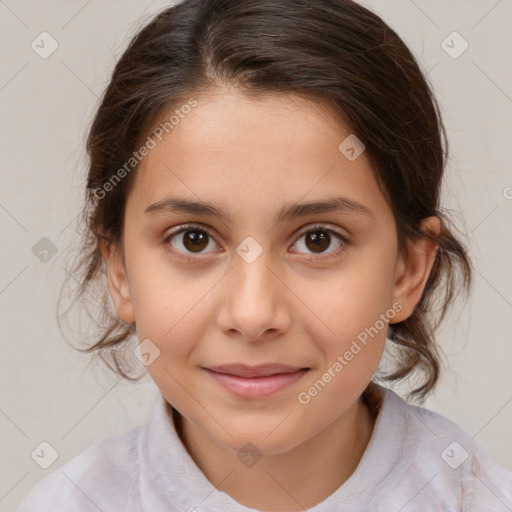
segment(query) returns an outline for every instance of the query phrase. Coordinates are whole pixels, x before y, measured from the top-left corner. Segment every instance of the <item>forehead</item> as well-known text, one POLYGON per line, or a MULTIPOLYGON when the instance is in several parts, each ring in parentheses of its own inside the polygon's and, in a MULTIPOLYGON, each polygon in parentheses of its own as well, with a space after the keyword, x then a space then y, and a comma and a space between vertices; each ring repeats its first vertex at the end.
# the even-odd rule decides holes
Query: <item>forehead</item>
POLYGON ((141 210, 169 195, 179 195, 220 205, 234 218, 240 210, 249 209, 254 211, 276 209, 283 203, 314 200, 324 196, 345 195, 377 212, 386 206, 364 151, 356 160, 350 161, 338 147, 350 134, 350 128, 324 104, 297 96, 279 95, 251 98, 232 92, 210 97, 197 97, 195 107, 181 111, 179 105, 167 110, 155 126, 161 126, 174 115, 174 126, 158 140, 154 136, 155 146, 141 162, 128 198, 128 203, 136 203, 141 210))

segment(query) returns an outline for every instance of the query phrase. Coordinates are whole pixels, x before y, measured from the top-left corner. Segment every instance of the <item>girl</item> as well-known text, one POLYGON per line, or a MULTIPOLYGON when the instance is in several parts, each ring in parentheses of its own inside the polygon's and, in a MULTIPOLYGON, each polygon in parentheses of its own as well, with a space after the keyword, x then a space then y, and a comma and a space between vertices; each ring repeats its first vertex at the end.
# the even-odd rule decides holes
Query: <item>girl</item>
POLYGON ((292 510, 335 511, 512 510, 512 474, 486 456, 463 430, 439 414, 408 404, 381 384, 416 375, 412 398, 424 399, 437 383, 440 364, 433 333, 457 293, 470 289, 471 265, 464 247, 453 235, 439 200, 446 155, 445 133, 436 101, 414 58, 397 34, 377 16, 351 0, 187 0, 160 13, 136 35, 116 66, 89 133, 87 148, 90 157, 85 214, 87 229, 78 270, 82 270, 81 294, 98 282, 108 289, 116 310, 90 350, 100 352, 111 367, 127 378, 137 357, 161 391, 149 422, 123 435, 98 442, 40 482, 21 505, 19 511, 273 511, 292 510), (393 368, 384 375, 379 366, 388 340, 393 368), (134 336, 139 344, 134 354, 126 348, 134 336))

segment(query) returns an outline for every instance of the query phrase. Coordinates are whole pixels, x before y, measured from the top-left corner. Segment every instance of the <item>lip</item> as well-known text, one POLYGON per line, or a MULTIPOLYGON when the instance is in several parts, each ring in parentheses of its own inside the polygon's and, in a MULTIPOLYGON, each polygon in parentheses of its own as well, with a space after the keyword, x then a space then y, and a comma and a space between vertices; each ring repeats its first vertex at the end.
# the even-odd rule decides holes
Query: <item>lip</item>
POLYGON ((262 377, 279 374, 285 374, 294 372, 298 370, 304 369, 304 367, 273 363, 253 366, 236 363, 234 364, 227 364, 206 368, 212 371, 219 373, 227 374, 245 378, 262 377))
POLYGON ((236 365, 224 365, 204 369, 218 384, 235 396, 246 399, 255 399, 268 397, 290 386, 302 378, 309 370, 309 368, 294 367, 289 365, 273 364, 257 366, 251 366, 235 364, 236 365))

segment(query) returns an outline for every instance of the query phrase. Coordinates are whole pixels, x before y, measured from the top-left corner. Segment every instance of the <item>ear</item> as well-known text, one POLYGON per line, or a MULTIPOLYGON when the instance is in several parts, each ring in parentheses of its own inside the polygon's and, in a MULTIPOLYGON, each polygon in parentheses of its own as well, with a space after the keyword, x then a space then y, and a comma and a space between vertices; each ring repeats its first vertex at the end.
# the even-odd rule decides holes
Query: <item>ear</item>
POLYGON ((125 323, 130 324, 135 322, 134 308, 132 303, 128 278, 121 250, 117 245, 109 244, 103 241, 100 244, 100 249, 108 271, 108 284, 110 293, 117 313, 120 319, 125 323))
MULTIPOLYGON (((397 302, 402 305, 402 309, 398 312, 390 323, 398 323, 408 318, 413 312, 417 304, 420 300, 434 262, 438 246, 436 242, 430 241, 422 237, 415 241, 409 241, 409 254, 406 260, 401 256, 397 264, 395 273, 393 293, 393 302, 397 302)), ((438 217, 434 216, 423 219, 421 226, 422 230, 427 232, 436 237, 439 235, 441 228, 441 221, 438 217)))

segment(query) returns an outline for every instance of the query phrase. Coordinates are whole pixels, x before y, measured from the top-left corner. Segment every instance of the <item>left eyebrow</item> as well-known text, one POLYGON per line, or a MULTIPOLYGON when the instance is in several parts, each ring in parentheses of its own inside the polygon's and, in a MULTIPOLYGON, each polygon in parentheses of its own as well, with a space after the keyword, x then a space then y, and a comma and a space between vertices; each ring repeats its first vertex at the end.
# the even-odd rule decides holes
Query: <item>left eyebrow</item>
MULTIPOLYGON (((277 223, 292 219, 316 214, 327 213, 339 213, 363 216, 374 220, 374 214, 369 208, 347 197, 340 196, 322 200, 303 203, 297 203, 285 204, 277 213, 274 220, 277 223)), ((232 216, 218 207, 209 203, 201 201, 192 201, 185 198, 170 197, 152 204, 145 209, 144 213, 150 215, 169 212, 176 213, 182 212, 194 215, 203 215, 216 217, 225 221, 232 221, 232 216)))
POLYGON ((300 203, 285 204, 278 212, 275 219, 277 223, 291 219, 311 215, 325 213, 339 213, 363 216, 374 220, 373 212, 367 207, 345 196, 330 198, 325 200, 300 203))

